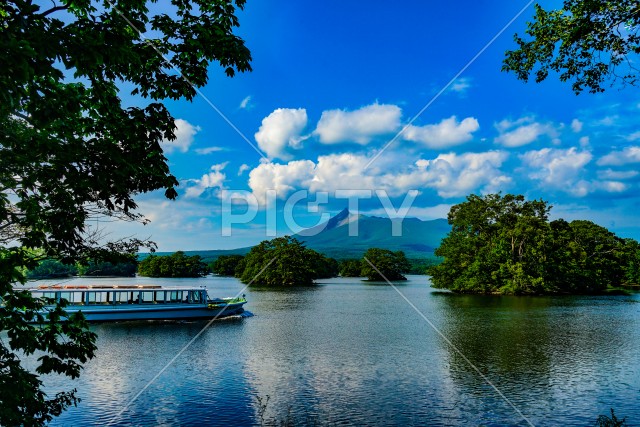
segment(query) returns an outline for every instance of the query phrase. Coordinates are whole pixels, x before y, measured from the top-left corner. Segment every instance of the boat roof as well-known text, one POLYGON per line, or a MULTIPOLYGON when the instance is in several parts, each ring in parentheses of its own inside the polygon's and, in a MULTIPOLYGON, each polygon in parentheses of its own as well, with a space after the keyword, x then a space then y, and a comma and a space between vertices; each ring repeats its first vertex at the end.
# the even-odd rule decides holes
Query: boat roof
POLYGON ((103 291, 117 290, 120 291, 182 291, 205 290, 205 286, 195 287, 167 287, 159 285, 146 284, 142 285, 132 285, 128 284, 120 285, 96 284, 74 285, 67 284, 65 285, 57 284, 53 284, 51 285, 40 285, 36 288, 30 288, 27 290, 36 291, 84 291, 88 290, 103 291))

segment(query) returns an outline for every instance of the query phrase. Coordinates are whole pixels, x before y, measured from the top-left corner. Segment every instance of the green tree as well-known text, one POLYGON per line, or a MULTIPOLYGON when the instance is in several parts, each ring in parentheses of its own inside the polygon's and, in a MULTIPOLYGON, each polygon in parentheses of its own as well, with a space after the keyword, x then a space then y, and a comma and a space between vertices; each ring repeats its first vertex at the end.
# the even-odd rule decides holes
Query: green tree
POLYGON ((491 194, 482 197, 475 195, 468 196, 467 201, 452 207, 448 215, 448 220, 453 228, 434 253, 444 259, 442 263, 428 269, 434 287, 450 289, 459 292, 502 293, 539 293, 543 291, 542 268, 544 264, 545 249, 548 226, 547 218, 550 207, 544 201, 525 201, 523 196, 491 194))
POLYGON ((341 261, 339 265, 339 275, 343 277, 361 277, 361 260, 355 259, 347 259, 341 261))
POLYGON ((448 216, 452 229, 435 253, 444 258, 442 263, 428 269, 434 287, 449 289, 456 292, 516 294, 571 293, 597 293, 626 282, 639 263, 636 241, 621 239, 605 228, 590 221, 576 220, 569 223, 561 219, 548 222, 548 214, 551 208, 542 200, 526 201, 523 196, 491 194, 483 197, 472 195, 467 197, 467 201, 452 207, 448 216))
POLYGON ((289 236, 285 236, 262 242, 252 248, 245 258, 245 267, 241 277, 242 283, 250 283, 263 286, 284 287, 300 285, 309 285, 326 274, 327 269, 326 258, 317 252, 307 248, 298 240, 289 236))
POLYGON ((26 276, 29 279, 58 278, 61 277, 69 277, 78 273, 78 268, 74 265, 67 265, 53 259, 46 259, 39 262, 37 267, 31 270, 29 270, 26 276))
POLYGON ((134 277, 137 270, 137 262, 125 262, 113 263, 105 261, 103 262, 90 261, 87 265, 78 264, 78 274, 82 276, 106 276, 129 277, 134 277))
POLYGON ((150 255, 138 264, 138 274, 142 276, 151 277, 160 277, 177 278, 192 277, 190 278, 203 277, 209 273, 209 268, 199 255, 189 256, 182 251, 178 251, 171 255, 163 256, 150 255))
POLYGON ((636 241, 632 239, 625 239, 623 243, 623 255, 624 259, 623 263, 624 267, 624 280, 626 284, 636 286, 640 285, 640 244, 636 241))
POLYGON ((411 265, 407 259, 403 251, 398 251, 394 252, 386 249, 374 248, 370 248, 365 253, 361 265, 361 275, 373 281, 382 281, 386 279, 392 281, 407 280, 403 273, 407 273, 411 269, 411 265))
POLYGON ((559 74, 560 81, 571 83, 573 91, 578 95, 585 89, 592 93, 602 92, 607 84, 638 85, 637 57, 640 52, 640 7, 639 2, 619 0, 565 0, 561 9, 555 10, 546 10, 535 4, 535 18, 527 24, 526 39, 516 35, 514 37, 519 49, 507 51, 502 70, 515 73, 518 79, 528 81, 531 75, 535 76, 535 81, 540 82, 546 79, 551 71, 559 74))
POLYGON ((245 256, 239 255, 220 255, 214 262, 210 264, 210 268, 213 273, 218 275, 225 276, 236 276, 236 272, 245 256))
POLYGON ((82 316, 71 316, 68 322, 60 323, 64 306, 58 305, 46 318, 39 313, 46 301, 32 299, 29 293, 14 288, 13 283, 25 281, 24 268, 33 269, 45 257, 71 264, 89 259, 114 262, 122 260, 118 253, 136 253, 141 245, 152 247, 151 243, 135 239, 110 242, 87 226, 88 220, 102 216, 132 221, 142 220, 133 196, 162 188, 167 198, 175 199, 177 181, 170 173, 159 142, 175 139, 175 121, 161 101, 166 98, 193 100, 197 89, 207 82, 210 64, 219 63, 229 77, 236 71, 249 71, 250 54, 243 41, 232 33, 237 26, 236 9, 244 7, 244 0, 226 1, 190 0, 172 2, 172 12, 151 14, 145 1, 61 1, 50 6, 28 0, 9 0, 0 4, 0 157, 0 299, 0 328, 8 338, 0 341, 0 425, 43 425, 78 400, 73 391, 46 397, 38 375, 54 373, 77 377, 84 362, 95 354, 95 335, 88 331, 82 316), (43 353, 35 373, 27 372, 16 352, 30 355, 37 351, 43 353), (123 107, 118 87, 128 87, 139 100, 139 107, 123 107))
POLYGON ((334 258, 328 257, 315 251, 308 250, 309 257, 309 261, 314 265, 314 269, 316 273, 317 279, 331 278, 338 276, 339 272, 339 266, 338 262, 334 258))

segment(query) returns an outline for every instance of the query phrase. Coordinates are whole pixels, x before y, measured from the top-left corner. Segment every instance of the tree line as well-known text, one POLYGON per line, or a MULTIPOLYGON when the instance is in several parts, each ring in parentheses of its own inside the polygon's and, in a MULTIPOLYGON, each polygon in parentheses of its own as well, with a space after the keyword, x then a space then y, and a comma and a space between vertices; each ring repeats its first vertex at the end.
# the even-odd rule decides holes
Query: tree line
POLYGON ((409 272, 412 267, 402 251, 393 252, 389 250, 377 248, 370 248, 361 260, 344 260, 340 262, 305 247, 301 242, 294 238, 287 236, 263 242, 253 248, 246 256, 238 255, 224 255, 219 257, 211 265, 212 272, 219 275, 236 277, 245 283, 269 286, 309 285, 318 279, 340 276, 345 277, 365 277, 370 280, 380 281, 389 280, 407 280, 403 274, 409 272), (366 262, 365 257, 372 263, 366 262))
POLYGON ((44 279, 76 276, 106 276, 129 277, 135 276, 137 269, 137 262, 133 261, 129 262, 92 261, 87 263, 65 264, 58 260, 49 258, 43 260, 34 268, 27 271, 26 276, 29 279, 44 279))
POLYGON ((526 201, 523 195, 510 195, 490 194, 485 196, 469 195, 464 203, 453 206, 447 216, 452 229, 434 253, 443 258, 443 263, 428 269, 433 287, 446 289, 462 293, 494 293, 503 294, 600 293, 611 287, 640 283, 640 244, 632 239, 622 239, 607 229, 590 221, 582 220, 566 221, 562 219, 549 221, 550 206, 546 201, 538 200, 526 201))

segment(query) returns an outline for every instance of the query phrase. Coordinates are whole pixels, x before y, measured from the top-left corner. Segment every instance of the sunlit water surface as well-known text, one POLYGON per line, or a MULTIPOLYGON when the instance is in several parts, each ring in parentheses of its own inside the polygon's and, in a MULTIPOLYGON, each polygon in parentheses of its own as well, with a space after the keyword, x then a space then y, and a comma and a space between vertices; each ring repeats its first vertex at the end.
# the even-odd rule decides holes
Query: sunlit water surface
MULTIPOLYGON (((387 285, 340 278, 322 281, 318 286, 284 291, 246 289, 247 308, 255 317, 214 321, 153 383, 149 383, 207 323, 131 322, 92 325, 98 336, 98 354, 87 365, 79 380, 50 377, 45 380, 50 393, 76 387, 82 402, 55 420, 52 425, 78 426, 177 425, 189 426, 268 425, 290 420, 297 425, 528 425, 522 416, 485 381, 489 380, 533 425, 592 425, 599 414, 607 414, 612 407, 632 425, 640 425, 640 295, 597 297, 501 297, 452 295, 431 289, 426 277, 414 276, 396 287, 428 320, 420 316, 396 290, 387 285), (441 338, 429 321, 451 342, 441 338), (482 378, 468 361, 487 377, 482 378), (264 412, 259 401, 267 402, 264 412), (452 344, 469 360, 457 353, 452 344)), ((233 278, 210 277, 201 279, 76 279, 71 283, 145 283, 178 286, 206 285, 212 297, 236 296, 244 286, 233 278)))

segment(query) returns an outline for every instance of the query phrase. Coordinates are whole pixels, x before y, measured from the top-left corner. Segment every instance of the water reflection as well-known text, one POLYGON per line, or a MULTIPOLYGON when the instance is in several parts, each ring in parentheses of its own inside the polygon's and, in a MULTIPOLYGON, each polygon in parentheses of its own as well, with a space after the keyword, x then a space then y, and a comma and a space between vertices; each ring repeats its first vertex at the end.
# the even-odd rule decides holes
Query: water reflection
MULTIPOLYGON (((257 397, 270 397, 265 419, 283 421, 288 413, 298 424, 403 425, 497 425, 525 424, 522 419, 469 367, 389 285, 370 285, 358 279, 330 279, 315 287, 281 291, 247 288, 233 278, 196 279, 215 296, 232 296, 245 291, 253 318, 218 321, 193 343, 121 417, 116 425, 259 425, 257 397)), ((413 276, 399 289, 537 425, 588 425, 611 407, 630 420, 640 420, 637 402, 640 385, 640 315, 636 297, 529 298, 462 296, 433 291, 424 277, 413 276)), ((54 425, 93 425, 108 422, 206 323, 130 323, 95 325, 99 337, 97 358, 90 362, 79 381, 57 380, 49 383, 53 389, 77 387, 83 402, 54 421, 54 425)), ((171 286, 193 285, 194 280, 170 280, 171 286)), ((163 278, 144 283, 167 284, 163 278)))
MULTIPOLYGON (((637 312, 632 313, 633 304, 624 301, 624 297, 504 297, 461 295, 434 293, 430 295, 445 307, 448 313, 443 320, 443 333, 522 411, 533 419, 535 424, 548 424, 550 414, 554 424, 592 424, 594 407, 600 407, 600 413, 607 413, 610 406, 616 408, 626 404, 620 393, 631 399, 638 399, 637 390, 611 382, 611 375, 619 369, 616 364, 629 367, 637 365, 637 341, 631 337, 637 338, 637 312)), ((468 390, 478 394, 492 392, 463 358, 449 348, 448 359, 452 378, 460 390, 468 390)), ((495 421, 495 414, 487 413, 478 422, 495 421)), ((635 368, 631 383, 639 384, 640 378, 635 368)))

